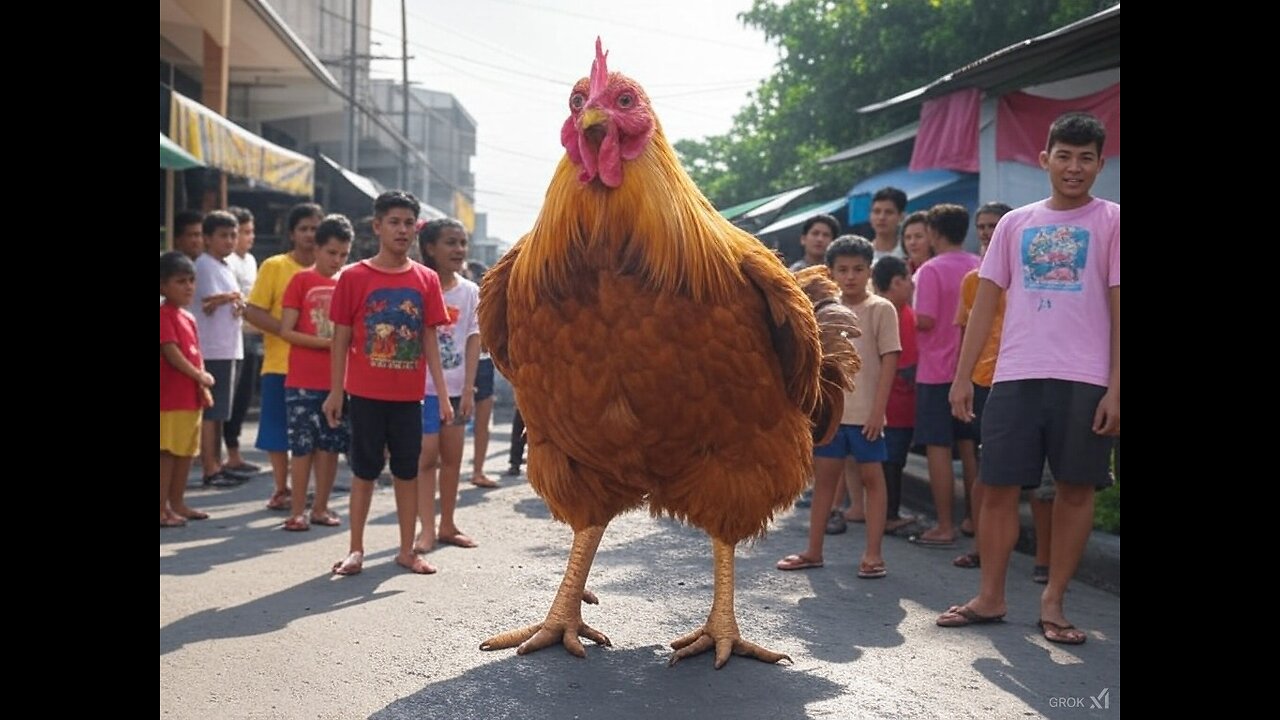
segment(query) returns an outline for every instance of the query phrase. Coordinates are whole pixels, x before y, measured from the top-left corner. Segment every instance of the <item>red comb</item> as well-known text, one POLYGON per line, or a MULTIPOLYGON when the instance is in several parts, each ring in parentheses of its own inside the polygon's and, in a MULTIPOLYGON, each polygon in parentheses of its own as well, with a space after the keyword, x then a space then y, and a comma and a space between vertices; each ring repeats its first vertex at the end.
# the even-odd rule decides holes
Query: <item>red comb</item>
POLYGON ((598 36, 596 42, 596 58, 593 60, 589 92, 590 96, 595 97, 603 92, 608 81, 607 58, 608 53, 603 51, 601 38, 598 36))

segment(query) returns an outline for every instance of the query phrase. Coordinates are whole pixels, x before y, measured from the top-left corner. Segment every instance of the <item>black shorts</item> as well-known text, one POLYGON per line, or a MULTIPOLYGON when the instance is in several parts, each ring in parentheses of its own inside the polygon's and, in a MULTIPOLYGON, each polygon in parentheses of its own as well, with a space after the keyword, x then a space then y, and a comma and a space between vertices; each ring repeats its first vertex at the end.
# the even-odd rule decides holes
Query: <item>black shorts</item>
POLYGON ((1113 438, 1093 433, 1093 418, 1106 389, 1093 384, 1051 379, 996 382, 986 403, 982 425, 983 448, 982 483, 993 486, 1033 488, 1040 486, 1043 468, 1046 458, 1056 483, 1106 487, 1110 483, 1109 462, 1113 438))
POLYGON ((422 439, 422 403, 418 401, 401 402, 378 400, 349 395, 347 401, 351 432, 351 452, 349 458, 351 469, 356 478, 371 481, 379 477, 386 462, 384 451, 389 451, 392 477, 399 480, 414 480, 417 476, 422 439))
POLYGON ((481 358, 478 363, 475 384, 475 392, 474 397, 476 404, 493 396, 494 392, 494 375, 495 371, 493 362, 491 358, 481 358))
POLYGON ((914 443, 919 445, 952 447, 957 441, 976 440, 977 434, 973 423, 963 422, 952 415, 949 397, 951 383, 933 384, 917 383, 916 420, 914 431, 914 443))

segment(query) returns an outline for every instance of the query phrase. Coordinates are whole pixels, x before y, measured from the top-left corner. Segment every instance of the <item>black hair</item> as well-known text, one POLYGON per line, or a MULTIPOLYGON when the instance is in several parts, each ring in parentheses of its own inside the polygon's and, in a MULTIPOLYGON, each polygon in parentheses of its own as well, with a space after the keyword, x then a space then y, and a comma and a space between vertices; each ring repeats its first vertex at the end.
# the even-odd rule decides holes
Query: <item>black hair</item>
POLYGON ((976 220, 977 215, 986 214, 995 214, 1000 217, 1012 211, 1012 207, 1004 202, 992 201, 984 204, 977 209, 974 214, 976 220))
POLYGON ((833 237, 839 235, 840 231, 840 224, 834 217, 828 214, 818 214, 806 220, 802 227, 802 236, 807 234, 812 227, 818 223, 825 223, 830 229, 833 237))
POLYGON ((322 247, 332 238, 342 242, 351 242, 354 237, 354 229, 350 221, 344 214, 331 214, 323 218, 317 229, 315 239, 317 248, 322 247))
POLYGON ((313 217, 322 218, 324 215, 322 207, 318 204, 312 203, 301 203, 291 208, 287 217, 286 229, 287 233, 292 233, 300 222, 305 219, 313 217))
POLYGON ((1095 145, 1100 157, 1103 150, 1106 134, 1103 124, 1096 116, 1083 112, 1070 112, 1059 117, 1051 124, 1046 145, 1046 152, 1051 151, 1055 142, 1076 146, 1095 145))
POLYGON ((163 283, 176 276, 189 276, 194 277, 196 273, 195 265, 186 255, 178 251, 169 251, 160 255, 159 282, 163 283))
POLYGON ((239 224, 250 223, 254 222, 254 216, 251 211, 243 207, 237 206, 230 206, 225 210, 234 216, 239 224))
MULTIPOLYGON (((904 256, 908 255, 905 245, 905 228, 913 224, 921 223, 928 227, 928 213, 925 211, 916 211, 904 217, 900 224, 899 231, 900 240, 899 245, 904 256)), ((931 257, 933 253, 930 248, 931 257)))
POLYGON ((928 212, 928 226, 953 245, 962 245, 968 231, 969 217, 967 209, 960 205, 943 203, 933 206, 928 212))
POLYGON ((906 193, 902 190, 898 188, 890 186, 886 186, 875 193, 872 198, 872 204, 878 201, 888 200, 894 203, 899 213, 904 212, 907 204, 908 199, 906 193))
POLYGON ((175 233, 180 235, 189 225, 202 225, 204 215, 202 212, 194 210, 182 210, 175 215, 174 225, 175 233))
POLYGON ((409 192, 398 190, 391 190, 381 194, 375 199, 373 207, 375 218, 380 219, 389 211, 394 208, 404 208, 410 210, 416 219, 420 214, 421 206, 417 198, 409 192))
POLYGON ((872 280, 878 294, 883 295, 890 287, 894 278, 899 277, 909 277, 909 270, 905 260, 894 255, 885 255, 875 262, 872 268, 872 280))
POLYGON ((832 268, 839 257, 861 257, 870 265, 874 262, 875 252, 873 244, 865 238, 857 235, 844 235, 835 239, 826 251, 825 262, 828 268, 832 268))
POLYGON ((202 231, 204 235, 211 236, 220 228, 228 227, 234 229, 238 228, 238 222, 235 216, 226 211, 216 210, 207 214, 204 218, 202 224, 202 231))
POLYGON ((452 218, 439 218, 428 221, 424 224, 418 233, 419 247, 424 264, 433 269, 437 269, 428 251, 428 246, 435 243, 446 228, 455 228, 462 231, 466 235, 466 228, 459 220, 452 218))

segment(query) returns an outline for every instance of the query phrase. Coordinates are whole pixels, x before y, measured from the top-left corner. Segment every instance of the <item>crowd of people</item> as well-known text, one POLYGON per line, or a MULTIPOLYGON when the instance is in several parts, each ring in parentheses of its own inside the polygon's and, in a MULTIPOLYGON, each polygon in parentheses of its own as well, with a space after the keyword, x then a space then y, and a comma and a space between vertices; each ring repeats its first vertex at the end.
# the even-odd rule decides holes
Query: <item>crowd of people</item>
MULTIPOLYGON (((955 548, 960 535, 974 537, 973 548, 954 558, 954 565, 981 570, 980 593, 938 617, 937 625, 952 627, 997 622, 1005 617, 1005 576, 1017 534, 1020 492, 1031 491, 1038 549, 1033 580, 1044 583, 1039 626, 1051 642, 1079 644, 1087 637, 1064 617, 1063 598, 1092 526, 1093 492, 1108 484, 1112 439, 1119 435, 1119 205, 1089 194, 1103 163, 1104 127, 1091 115, 1073 112, 1054 121, 1040 159, 1052 187, 1049 198, 1015 209, 996 201, 980 206, 974 215, 980 255, 964 249, 971 216, 961 205, 943 204, 908 214, 906 193, 890 186, 874 194, 869 216, 874 238, 842 234, 838 219, 818 214, 802 226, 803 257, 791 270, 828 275, 840 289, 836 300, 857 315, 861 336, 853 340, 862 362, 834 440, 815 448, 808 545, 778 561, 779 571, 822 568, 824 537, 860 522, 868 536, 856 575, 869 581, 889 574, 882 536, 917 529, 908 539, 920 547, 955 548), (929 528, 900 510, 902 476, 911 447, 924 447, 937 522, 929 528), (966 506, 958 528, 954 522, 954 459, 961 463, 966 506)), ((467 231, 456 219, 419 222, 420 203, 409 193, 391 190, 376 199, 372 226, 380 246, 375 256, 347 265, 354 232, 349 219, 300 204, 287 215, 288 250, 255 266, 253 216, 241 208, 177 216, 176 251, 161 255, 161 528, 209 517, 183 499, 191 462, 199 457, 205 486, 234 486, 259 471, 239 454, 240 429, 257 385, 262 407, 255 446, 269 456, 275 485, 266 507, 288 512, 282 528, 296 532, 343 522, 329 507, 340 454, 346 453, 352 472, 349 552, 331 568, 336 575, 355 575, 364 567, 364 533, 375 481, 389 464, 401 537, 396 562, 417 574, 437 572, 423 556, 440 543, 469 548, 478 543, 459 528, 455 517, 467 419, 475 417, 474 485, 497 486, 483 471, 493 393, 493 368, 479 344, 477 283, 467 277, 467 231), (410 258, 415 241, 422 263, 410 258)), ((517 474, 522 460, 522 421, 517 411, 510 464, 517 474)))

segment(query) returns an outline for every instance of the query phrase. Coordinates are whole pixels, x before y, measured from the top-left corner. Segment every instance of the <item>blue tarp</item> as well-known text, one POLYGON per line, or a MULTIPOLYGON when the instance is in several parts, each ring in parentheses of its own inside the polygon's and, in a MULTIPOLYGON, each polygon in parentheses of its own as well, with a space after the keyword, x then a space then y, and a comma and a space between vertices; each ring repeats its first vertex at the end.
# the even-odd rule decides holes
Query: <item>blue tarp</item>
POLYGON ((853 186, 848 193, 849 200, 848 227, 868 222, 872 195, 881 188, 891 186, 903 190, 908 196, 907 212, 926 209, 938 203, 953 203, 963 205, 972 213, 978 205, 978 173, 963 173, 940 169, 912 172, 905 165, 865 179, 853 186))

